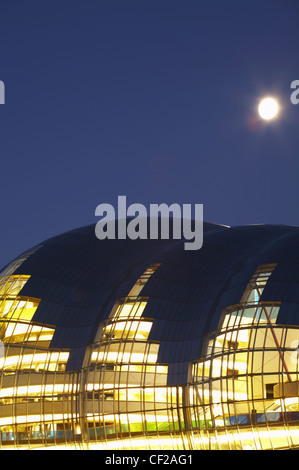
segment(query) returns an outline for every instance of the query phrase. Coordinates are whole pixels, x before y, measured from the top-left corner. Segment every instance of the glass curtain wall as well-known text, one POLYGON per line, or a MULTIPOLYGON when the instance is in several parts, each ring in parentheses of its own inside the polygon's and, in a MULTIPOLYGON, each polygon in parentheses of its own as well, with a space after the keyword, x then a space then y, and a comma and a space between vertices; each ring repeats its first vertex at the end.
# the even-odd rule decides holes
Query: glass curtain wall
POLYGON ((14 273, 22 260, 17 260, 0 274, 0 420, 2 449, 43 448, 50 447, 80 449, 144 449, 159 450, 186 449, 279 449, 299 446, 299 399, 298 358, 299 332, 296 326, 276 324, 281 303, 263 301, 262 294, 276 264, 263 265, 259 267, 248 284, 240 303, 224 309, 217 330, 206 336, 201 358, 190 363, 188 383, 171 387, 167 385, 168 364, 158 363, 159 342, 148 339, 154 320, 145 316, 148 298, 142 295, 142 288, 159 267, 159 263, 151 265, 138 280, 126 297, 117 300, 108 318, 100 324, 93 344, 87 347, 82 370, 66 371, 70 351, 51 348, 51 342, 56 326, 41 324, 33 321, 40 299, 22 296, 22 289, 31 277, 14 273))

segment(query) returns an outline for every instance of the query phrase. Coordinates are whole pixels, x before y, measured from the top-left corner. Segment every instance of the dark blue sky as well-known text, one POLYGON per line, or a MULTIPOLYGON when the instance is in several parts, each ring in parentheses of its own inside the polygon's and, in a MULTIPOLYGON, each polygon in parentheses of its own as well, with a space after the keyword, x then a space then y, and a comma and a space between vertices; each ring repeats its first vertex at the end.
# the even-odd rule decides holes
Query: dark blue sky
POLYGON ((6 104, 0 106, 1 197, 0 265, 4 265, 24 250, 47 238, 73 228, 96 222, 95 207, 102 202, 116 204, 118 195, 126 195, 129 203, 174 203, 204 204, 204 216, 207 221, 229 225, 266 223, 299 225, 298 201, 299 197, 299 107, 290 103, 290 83, 299 77, 299 8, 297 0, 217 0, 212 2, 196 0, 0 0, 0 78, 6 86, 6 104), (269 94, 277 95, 283 108, 279 119, 267 124, 256 119, 256 106, 259 98, 269 94))

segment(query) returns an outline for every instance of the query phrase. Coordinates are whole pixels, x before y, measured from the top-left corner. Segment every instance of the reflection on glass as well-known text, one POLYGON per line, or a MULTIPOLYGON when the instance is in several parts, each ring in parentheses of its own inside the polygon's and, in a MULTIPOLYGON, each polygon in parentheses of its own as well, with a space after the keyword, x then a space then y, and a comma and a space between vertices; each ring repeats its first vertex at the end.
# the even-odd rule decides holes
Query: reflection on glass
POLYGON ((67 370, 69 351, 50 348, 56 326, 40 324, 34 321, 34 315, 41 300, 22 296, 22 289, 31 276, 16 275, 13 265, 0 276, 0 329, 5 355, 1 358, 0 419, 2 448, 15 448, 128 449, 180 450, 185 449, 279 449, 299 446, 299 387, 298 370, 299 332, 297 326, 277 324, 281 302, 265 302, 262 295, 276 264, 261 265, 249 281, 239 304, 225 307, 217 329, 206 336, 201 358, 190 363, 189 382, 173 387, 167 385, 168 365, 159 363, 159 343, 150 339, 153 319, 146 316, 147 297, 141 296, 144 286, 159 267, 158 263, 150 266, 140 277, 125 298, 117 299, 108 318, 100 324, 93 343, 87 347, 82 370, 67 370))

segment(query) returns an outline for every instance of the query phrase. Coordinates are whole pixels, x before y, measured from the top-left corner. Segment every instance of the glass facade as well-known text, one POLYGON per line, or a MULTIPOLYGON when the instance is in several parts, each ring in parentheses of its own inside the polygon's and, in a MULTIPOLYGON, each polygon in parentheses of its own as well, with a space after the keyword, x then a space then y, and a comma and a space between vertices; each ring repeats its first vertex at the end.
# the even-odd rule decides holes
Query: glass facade
POLYGON ((190 405, 192 421, 199 430, 195 439, 197 447, 205 449, 279 449, 299 446, 299 438, 298 360, 297 360, 299 332, 297 327, 278 325, 276 321, 280 306, 279 302, 263 302, 261 298, 263 290, 271 273, 275 269, 275 265, 266 265, 259 268, 248 285, 240 304, 228 307, 223 313, 218 330, 209 335, 206 342, 206 353, 203 359, 193 364, 192 369, 193 384, 190 388, 190 405))
POLYGON ((217 329, 206 335, 198 359, 190 362, 187 382, 173 386, 168 385, 168 364, 158 362, 160 342, 149 338, 155 319, 146 316, 149 297, 142 295, 144 287, 161 264, 151 264, 131 289, 126 297, 117 299, 108 318, 100 322, 94 340, 86 349, 82 368, 68 371, 69 349, 58 349, 51 346, 56 326, 34 321, 34 315, 42 299, 22 295, 22 290, 30 280, 30 275, 16 274, 17 269, 30 253, 13 263, 0 273, 0 320, 1 342, 0 411, 1 445, 3 449, 53 448, 123 450, 262 449, 279 449, 299 446, 299 391, 298 360, 299 330, 296 325, 283 325, 276 322, 282 302, 263 300, 263 292, 277 264, 260 265, 250 280, 239 303, 225 307, 222 312, 217 329))
POLYGON ((36 323, 31 320, 41 300, 20 295, 20 292, 31 276, 17 275, 13 274, 27 257, 11 263, 1 274, 0 283, 0 332, 2 345, 0 363, 1 371, 0 394, 0 410, 1 444, 3 448, 25 448, 44 445, 48 440, 53 443, 65 440, 63 429, 63 423, 73 415, 69 410, 69 399, 65 400, 66 395, 71 397, 76 386, 70 374, 65 374, 65 368, 69 355, 68 351, 51 350, 50 344, 55 330, 54 326, 36 323))

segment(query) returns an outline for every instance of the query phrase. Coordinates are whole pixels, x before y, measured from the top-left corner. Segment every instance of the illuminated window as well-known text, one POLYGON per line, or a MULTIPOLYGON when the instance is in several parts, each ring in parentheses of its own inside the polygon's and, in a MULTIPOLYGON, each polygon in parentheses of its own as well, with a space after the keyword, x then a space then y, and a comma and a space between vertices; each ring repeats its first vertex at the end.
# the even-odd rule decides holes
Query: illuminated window
MULTIPOLYGON (((105 391, 101 393, 87 392, 88 408, 90 412, 90 424, 89 439, 96 441, 101 437, 105 440, 112 436, 116 438, 125 438, 140 434, 147 435, 156 434, 158 430, 169 432, 171 426, 176 426, 179 430, 178 417, 176 413, 172 413, 170 418, 167 409, 177 403, 176 389, 172 389, 166 386, 168 366, 157 363, 158 358, 159 344, 148 339, 153 323, 153 319, 144 316, 148 298, 141 297, 142 289, 161 264, 152 264, 137 281, 126 298, 118 299, 109 317, 100 328, 96 336, 97 340, 91 350, 86 385, 87 390, 95 390, 96 384, 105 391)), ((143 447, 147 446, 148 439, 143 437, 143 447)))
POLYGON ((267 265, 263 265, 258 268, 249 283, 247 287, 241 300, 241 303, 247 302, 248 303, 258 303, 262 295, 264 289, 272 273, 275 268, 276 264, 269 264, 267 265))
POLYGON ((208 336, 205 357, 200 361, 193 364, 192 371, 194 384, 193 403, 197 405, 192 412, 196 428, 200 427, 198 445, 206 449, 270 449, 287 447, 299 444, 299 435, 296 430, 299 418, 296 413, 299 408, 298 363, 295 352, 298 347, 299 332, 297 328, 276 324, 280 306, 279 302, 262 301, 262 293, 276 265, 270 264, 259 267, 248 284, 240 303, 224 309, 217 331, 208 336), (204 440, 204 429, 209 430, 210 437, 213 429, 217 430, 211 439, 204 440))
POLYGON ((65 371, 69 355, 68 351, 56 351, 51 349, 50 345, 55 329, 52 325, 39 324, 32 320, 41 300, 22 296, 22 290, 30 276, 13 274, 26 258, 24 257, 10 264, 2 273, 0 280, 0 338, 3 345, 2 354, 0 358, 1 379, 0 398, 1 411, 0 415, 1 439, 2 447, 38 447, 41 442, 52 442, 56 439, 59 426, 66 424, 66 430, 69 425, 70 407, 66 404, 73 395, 74 391, 72 384, 73 378, 68 376, 65 371))
POLYGON ((69 351, 52 349, 51 342, 56 326, 40 324, 33 319, 40 300, 22 295, 22 290, 30 276, 16 275, 14 271, 0 277, 0 332, 6 354, 0 361, 1 374, 0 393, 0 423, 3 448, 45 448, 49 446, 76 449, 228 449, 275 449, 299 446, 299 352, 299 329, 295 326, 278 324, 280 302, 264 301, 262 294, 275 268, 275 264, 260 265, 251 278, 239 303, 224 308, 217 329, 209 333, 205 339, 201 357, 190 364, 189 382, 172 387, 167 385, 168 365, 158 363, 160 343, 150 339, 154 319, 147 317, 148 297, 142 296, 143 288, 161 264, 150 265, 124 298, 117 299, 109 315, 99 326, 93 343, 87 347, 82 369, 67 371, 69 351))

